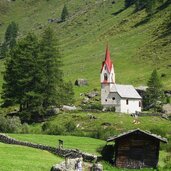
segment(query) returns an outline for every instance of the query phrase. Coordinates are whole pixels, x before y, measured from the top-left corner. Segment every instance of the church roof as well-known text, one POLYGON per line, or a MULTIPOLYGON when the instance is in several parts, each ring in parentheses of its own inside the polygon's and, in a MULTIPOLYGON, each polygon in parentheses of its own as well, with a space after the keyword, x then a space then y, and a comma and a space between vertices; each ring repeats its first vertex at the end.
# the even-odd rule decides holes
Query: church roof
POLYGON ((113 84, 112 89, 111 87, 111 92, 116 92, 123 98, 131 98, 140 99, 142 98, 135 89, 132 85, 127 85, 113 84))
POLYGON ((110 74, 112 67, 112 62, 110 58, 110 53, 108 45, 107 44, 106 50, 105 61, 103 61, 101 71, 101 73, 104 66, 105 63, 107 68, 107 69, 109 72, 110 74))

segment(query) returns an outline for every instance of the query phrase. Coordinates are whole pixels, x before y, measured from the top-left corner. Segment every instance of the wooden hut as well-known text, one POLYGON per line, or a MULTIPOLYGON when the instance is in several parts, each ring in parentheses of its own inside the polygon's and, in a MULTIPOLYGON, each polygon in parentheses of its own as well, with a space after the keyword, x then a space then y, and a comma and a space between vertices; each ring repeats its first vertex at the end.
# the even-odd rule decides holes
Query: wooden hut
POLYGON ((119 135, 115 137, 111 137, 107 139, 107 142, 115 141, 114 150, 114 163, 116 167, 125 168, 156 168, 158 163, 159 155, 159 151, 160 141, 166 143, 167 143, 167 139, 162 137, 139 129, 136 129, 119 135))

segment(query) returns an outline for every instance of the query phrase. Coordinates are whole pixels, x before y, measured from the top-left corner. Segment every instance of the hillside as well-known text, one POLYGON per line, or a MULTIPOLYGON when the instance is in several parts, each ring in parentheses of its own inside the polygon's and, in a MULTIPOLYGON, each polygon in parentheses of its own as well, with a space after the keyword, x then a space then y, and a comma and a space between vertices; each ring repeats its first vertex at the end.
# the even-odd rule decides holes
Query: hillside
POLYGON ((19 146, 13 145, 9 145, 0 143, 0 151, 1 155, 0 162, 0 170, 3 171, 30 171, 34 170, 39 171, 45 171, 50 170, 53 164, 58 163, 62 161, 62 159, 53 155, 48 152, 26 147, 19 146))
MULTIPOLYGON (((19 26, 21 38, 25 33, 33 31, 37 34, 41 33, 44 27, 49 26, 54 29, 59 40, 59 44, 63 60, 64 79, 70 80, 74 83, 77 78, 85 78, 89 80, 89 87, 79 88, 75 87, 76 96, 78 96, 80 92, 85 92, 95 88, 100 89, 99 78, 99 74, 105 51, 106 42, 109 43, 111 53, 111 57, 115 65, 116 79, 117 83, 132 84, 136 86, 141 85, 145 85, 153 69, 157 68, 160 74, 163 75, 162 79, 165 89, 171 89, 171 84, 170 55, 171 57, 170 26, 169 20, 171 8, 170 0, 168 0, 166 4, 156 9, 156 10, 149 20, 145 11, 134 12, 134 8, 130 7, 124 10, 124 0, 109 0, 105 1, 101 0, 97 1, 91 0, 87 1, 69 0, 71 1, 55 0, 29 0, 25 1, 19 0, 9 2, 5 0, 2 0, 0 4, 1 11, 0 12, 0 40, 2 41, 6 27, 11 21, 15 21, 19 26), (64 4, 66 4, 69 12, 70 17, 67 21, 62 23, 48 22, 48 19, 59 19, 64 4)), ((1 59, 0 64, 0 71, 3 71, 3 62, 1 59)), ((2 74, 0 77, 0 84, 2 84, 2 74)))

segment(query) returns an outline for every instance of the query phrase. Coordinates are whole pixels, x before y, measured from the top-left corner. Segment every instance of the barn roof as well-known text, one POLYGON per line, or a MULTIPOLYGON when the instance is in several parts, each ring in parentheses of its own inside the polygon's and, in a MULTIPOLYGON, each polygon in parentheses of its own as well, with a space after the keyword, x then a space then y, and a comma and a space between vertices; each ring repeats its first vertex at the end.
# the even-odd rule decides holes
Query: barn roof
POLYGON ((111 89, 111 92, 116 92, 123 98, 131 98, 140 99, 142 98, 135 89, 132 85, 126 85, 114 84, 111 89))
POLYGON ((111 137, 108 138, 107 141, 108 142, 114 141, 127 135, 129 135, 135 132, 140 132, 147 135, 159 140, 165 143, 169 142, 167 140, 167 139, 155 134, 152 134, 152 133, 148 131, 144 131, 138 128, 138 129, 127 131, 129 132, 125 132, 117 136, 111 137))
POLYGON ((110 74, 112 67, 112 65, 113 65, 110 57, 110 53, 108 45, 107 44, 106 50, 105 61, 103 61, 101 71, 102 72, 104 65, 105 63, 107 68, 107 69, 110 74))

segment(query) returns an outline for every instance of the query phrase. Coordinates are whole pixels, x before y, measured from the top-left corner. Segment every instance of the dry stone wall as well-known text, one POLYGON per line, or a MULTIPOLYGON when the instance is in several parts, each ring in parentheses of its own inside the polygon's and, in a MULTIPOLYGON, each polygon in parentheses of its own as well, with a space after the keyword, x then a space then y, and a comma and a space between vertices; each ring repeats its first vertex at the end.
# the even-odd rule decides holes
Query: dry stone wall
POLYGON ((7 144, 11 144, 25 146, 34 148, 42 150, 45 150, 49 152, 59 156, 61 157, 76 158, 80 158, 78 157, 82 156, 83 160, 89 162, 91 162, 97 159, 97 156, 92 155, 87 153, 84 153, 78 150, 70 149, 65 149, 61 148, 61 149, 45 145, 32 143, 30 142, 15 140, 17 139, 12 138, 5 134, 0 134, 0 142, 7 144))

